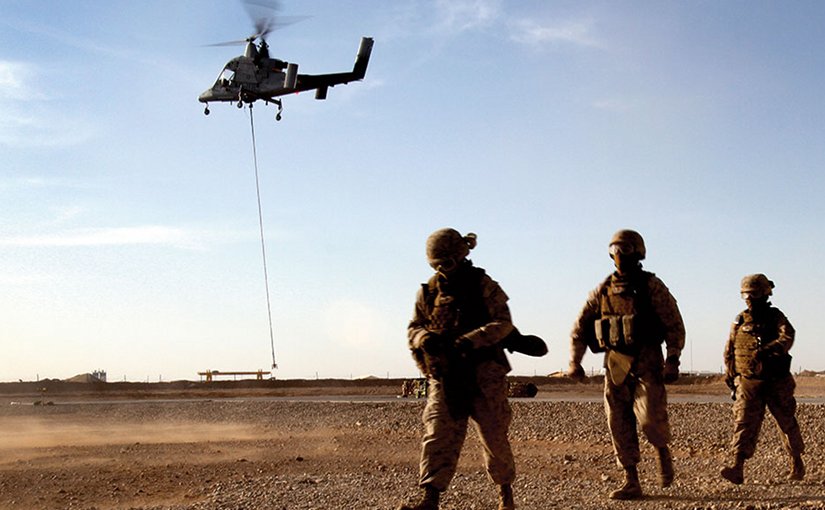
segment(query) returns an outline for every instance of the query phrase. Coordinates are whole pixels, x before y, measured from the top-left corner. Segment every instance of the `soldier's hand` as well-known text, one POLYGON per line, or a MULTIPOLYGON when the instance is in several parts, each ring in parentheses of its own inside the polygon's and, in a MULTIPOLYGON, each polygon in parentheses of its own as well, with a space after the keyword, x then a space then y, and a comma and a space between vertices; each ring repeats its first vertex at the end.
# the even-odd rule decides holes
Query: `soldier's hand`
POLYGON ((567 376, 571 379, 577 382, 583 381, 586 377, 585 372, 581 364, 576 362, 571 361, 567 372, 567 376))
POLYGON ((666 359, 664 366, 663 373, 663 379, 666 384, 670 384, 674 383, 678 380, 679 376, 679 367, 680 363, 678 357, 674 356, 671 356, 666 359))
POLYGON ((431 333, 427 333, 424 337, 420 342, 420 348, 427 354, 432 356, 436 356, 440 354, 443 350, 443 345, 442 338, 438 335, 431 333))

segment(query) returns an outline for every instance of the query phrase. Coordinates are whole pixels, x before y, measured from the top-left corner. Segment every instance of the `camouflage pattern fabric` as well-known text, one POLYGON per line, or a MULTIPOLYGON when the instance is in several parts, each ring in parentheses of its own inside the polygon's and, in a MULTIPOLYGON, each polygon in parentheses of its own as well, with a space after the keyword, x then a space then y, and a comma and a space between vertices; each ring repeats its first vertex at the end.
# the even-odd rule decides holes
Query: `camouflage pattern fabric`
POLYGON ((640 271, 634 278, 641 289, 634 289, 624 277, 614 273, 590 293, 575 323, 571 336, 571 362, 580 363, 587 349, 597 345, 595 337, 595 323, 612 314, 637 314, 642 323, 638 324, 641 337, 636 339, 634 348, 624 353, 631 358, 627 376, 613 378, 608 365, 608 355, 605 356, 605 409, 617 462, 623 467, 635 466, 640 458, 637 424, 641 427, 649 442, 657 447, 667 446, 671 437, 667 408, 666 392, 663 380, 664 359, 661 346, 664 341, 667 357, 679 357, 684 346, 685 330, 682 318, 675 299, 661 280, 652 273, 640 271), (623 381, 618 384, 612 380, 623 381))
MULTIPOLYGON (((420 467, 420 486, 430 485, 441 492, 447 488, 454 474, 469 422, 473 422, 482 443, 485 466, 489 477, 497 484, 510 484, 515 478, 514 459, 507 435, 512 414, 507 397, 507 374, 510 369, 502 350, 501 357, 486 358, 476 363, 472 371, 461 371, 465 380, 461 381, 461 386, 469 389, 459 403, 445 388, 445 381, 429 376, 427 402, 422 418, 425 428, 422 444, 420 467)), ((473 325, 461 324, 449 334, 461 337, 476 352, 486 349, 502 349, 497 344, 513 330, 506 294, 492 278, 483 272, 473 285, 474 292, 480 293, 478 301, 485 310, 470 315, 487 317, 486 322, 473 325)), ((411 350, 421 349, 423 341, 433 333, 434 325, 441 333, 445 328, 444 319, 455 311, 444 310, 445 300, 438 299, 438 317, 434 316, 436 301, 427 298, 426 284, 418 291, 413 318, 408 327, 409 346, 411 350)), ((469 289, 455 289, 457 296, 469 289)))
POLYGON ((728 379, 734 381, 736 399, 733 407, 734 419, 734 431, 731 446, 735 453, 749 459, 754 453, 766 409, 771 412, 780 430, 784 446, 789 454, 796 455, 804 452, 804 444, 796 417, 795 382, 789 371, 789 351, 794 343, 795 331, 785 315, 778 309, 769 305, 764 309, 753 312, 746 310, 739 314, 733 324, 725 350, 724 357, 728 379), (783 365, 771 360, 787 360, 783 365))
POLYGON ((777 368, 771 359, 787 356, 794 342, 795 331, 785 315, 779 309, 768 305, 764 310, 753 312, 746 310, 738 314, 732 326, 724 354, 727 377, 731 379, 739 375, 749 378, 776 378, 788 375, 783 368, 781 372, 777 372, 777 368))
MULTIPOLYGON (((658 345, 664 340, 666 351, 666 357, 679 356, 684 346, 685 338, 685 330, 682 318, 676 301, 662 280, 651 273, 647 273, 647 289, 651 307, 654 314, 661 323, 663 338, 650 339, 652 343, 658 345)), ((580 363, 588 347, 596 343, 594 322, 602 318, 601 305, 601 297, 605 289, 621 279, 617 274, 613 273, 608 279, 589 293, 588 297, 575 322, 571 336, 571 362, 580 363)))
POLYGON ((623 467, 636 466, 640 460, 640 450, 637 429, 638 424, 648 440, 654 447, 661 448, 667 446, 671 438, 671 432, 668 418, 666 392, 662 377, 663 358, 660 347, 644 347, 633 363, 632 373, 627 376, 622 384, 614 384, 608 368, 605 378, 605 409, 609 429, 611 433, 613 447, 618 463, 623 467))
POLYGON ((508 436, 512 413, 507 394, 506 371, 495 362, 487 362, 489 366, 479 371, 478 380, 479 393, 472 399, 468 416, 455 418, 450 411, 442 383, 434 379, 429 380, 428 400, 422 418, 426 430, 422 442, 419 486, 430 485, 440 491, 447 489, 454 475, 466 433, 469 419, 473 422, 481 442, 485 467, 489 477, 496 485, 511 484, 515 478, 515 464, 508 436))
POLYGON ((804 450, 804 443, 796 417, 796 401, 794 395, 795 383, 792 375, 776 380, 763 380, 740 377, 737 382, 736 399, 733 406, 734 420, 734 432, 731 445, 734 452, 746 459, 753 456, 758 439, 766 408, 771 412, 780 430, 784 447, 791 456, 802 454, 804 450))

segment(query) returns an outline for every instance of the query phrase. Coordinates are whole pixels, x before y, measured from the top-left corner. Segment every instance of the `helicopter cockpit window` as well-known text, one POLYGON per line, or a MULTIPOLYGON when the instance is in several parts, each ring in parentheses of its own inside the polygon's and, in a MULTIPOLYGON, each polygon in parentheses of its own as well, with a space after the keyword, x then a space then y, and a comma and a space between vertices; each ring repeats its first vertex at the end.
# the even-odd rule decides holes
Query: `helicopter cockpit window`
POLYGON ((218 80, 220 84, 224 86, 228 86, 234 79, 236 73, 232 70, 226 68, 220 75, 218 80))

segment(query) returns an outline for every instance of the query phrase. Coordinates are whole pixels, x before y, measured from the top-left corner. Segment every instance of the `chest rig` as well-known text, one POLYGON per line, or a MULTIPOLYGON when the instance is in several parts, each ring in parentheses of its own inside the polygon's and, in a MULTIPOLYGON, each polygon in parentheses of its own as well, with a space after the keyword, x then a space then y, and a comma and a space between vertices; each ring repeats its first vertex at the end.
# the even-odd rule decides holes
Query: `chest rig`
POLYGON ((483 269, 472 266, 460 268, 448 279, 438 274, 434 275, 423 287, 428 314, 428 330, 434 333, 442 335, 461 335, 486 324, 490 319, 481 291, 481 280, 485 273, 483 269))
MULTIPOLYGON (((734 344, 735 368, 737 373, 747 378, 762 378, 777 375, 783 375, 775 372, 784 370, 777 370, 776 363, 772 363, 767 359, 763 359, 761 352, 763 347, 779 337, 778 315, 774 312, 775 308, 769 308, 755 316, 748 310, 744 311, 737 316, 734 332, 734 344)), ((788 372, 790 367, 790 356, 785 354, 788 360, 788 372)))
POLYGON ((639 353, 641 346, 662 342, 660 322, 653 311, 649 287, 649 280, 654 274, 644 271, 629 277, 618 276, 614 274, 608 277, 602 284, 599 291, 599 304, 600 318, 595 320, 595 331, 598 344, 601 350, 613 350, 627 354, 639 353))

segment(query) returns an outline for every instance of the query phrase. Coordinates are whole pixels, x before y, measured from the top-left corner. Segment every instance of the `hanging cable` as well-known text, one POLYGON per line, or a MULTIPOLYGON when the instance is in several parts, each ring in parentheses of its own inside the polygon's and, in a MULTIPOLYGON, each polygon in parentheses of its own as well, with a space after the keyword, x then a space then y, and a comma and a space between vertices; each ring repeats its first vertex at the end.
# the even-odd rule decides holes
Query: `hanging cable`
POLYGON ((253 155, 257 199, 259 222, 264 279, 265 286, 270 338, 272 359, 272 368, 276 370, 277 364, 275 359, 274 336, 269 286, 268 283, 267 261, 266 253, 261 201, 257 156, 255 132, 253 117, 252 105, 250 102, 249 108, 253 155))

